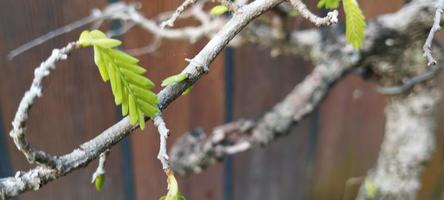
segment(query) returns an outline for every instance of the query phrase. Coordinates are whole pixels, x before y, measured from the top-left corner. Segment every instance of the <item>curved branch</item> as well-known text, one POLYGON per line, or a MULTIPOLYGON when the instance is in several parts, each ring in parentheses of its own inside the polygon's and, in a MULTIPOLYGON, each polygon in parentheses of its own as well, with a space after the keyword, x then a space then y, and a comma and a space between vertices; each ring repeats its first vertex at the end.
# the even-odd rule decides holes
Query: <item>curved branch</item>
POLYGON ((31 108, 34 104, 37 99, 42 96, 43 87, 42 82, 45 77, 49 76, 50 72, 56 68, 55 63, 61 60, 67 59, 67 55, 75 49, 79 47, 79 44, 72 42, 63 48, 59 49, 54 49, 51 54, 39 67, 35 69, 34 74, 35 76, 29 89, 25 94, 20 103, 12 123, 13 128, 9 133, 13 140, 18 150, 22 152, 30 163, 36 163, 53 167, 57 165, 58 159, 42 151, 35 150, 28 141, 25 136, 25 132, 27 128, 26 124, 29 118, 28 114, 29 114, 31 108))
POLYGON ((310 11, 304 3, 300 0, 289 0, 289 1, 294 8, 305 18, 311 21, 311 22, 317 26, 326 25, 336 24, 338 21, 338 11, 336 10, 327 13, 327 16, 322 18, 317 16, 310 11))
POLYGON ((258 146, 266 145, 278 138, 286 135, 290 132, 291 128, 303 119, 317 107, 328 92, 331 85, 341 78, 344 73, 353 66, 345 63, 332 62, 336 64, 321 64, 316 67, 311 74, 307 76, 303 82, 299 84, 280 102, 272 109, 264 114, 259 120, 240 120, 217 127, 213 131, 211 135, 207 138, 205 133, 199 129, 193 130, 180 138, 173 147, 171 154, 171 163, 175 172, 182 175, 200 172, 201 170, 217 160, 221 160, 224 156, 239 153, 258 146))

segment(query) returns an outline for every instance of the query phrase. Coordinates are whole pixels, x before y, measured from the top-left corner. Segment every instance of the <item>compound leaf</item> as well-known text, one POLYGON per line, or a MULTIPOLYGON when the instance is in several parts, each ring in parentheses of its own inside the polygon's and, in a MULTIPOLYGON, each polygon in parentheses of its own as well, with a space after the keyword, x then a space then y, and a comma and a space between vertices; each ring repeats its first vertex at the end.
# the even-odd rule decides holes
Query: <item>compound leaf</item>
POLYGON ((116 105, 121 105, 123 116, 129 115, 131 124, 134 125, 138 123, 142 130, 145 126, 145 116, 154 117, 159 111, 157 104, 158 102, 156 94, 150 90, 155 86, 154 83, 143 75, 146 71, 145 68, 138 65, 139 60, 133 56, 129 55, 124 52, 113 48, 121 45, 121 41, 109 38, 102 32, 97 30, 92 31, 83 31, 80 36, 79 41, 80 45, 85 47, 89 46, 93 46, 94 50, 94 61, 98 68, 101 76, 105 82, 109 80, 116 105))

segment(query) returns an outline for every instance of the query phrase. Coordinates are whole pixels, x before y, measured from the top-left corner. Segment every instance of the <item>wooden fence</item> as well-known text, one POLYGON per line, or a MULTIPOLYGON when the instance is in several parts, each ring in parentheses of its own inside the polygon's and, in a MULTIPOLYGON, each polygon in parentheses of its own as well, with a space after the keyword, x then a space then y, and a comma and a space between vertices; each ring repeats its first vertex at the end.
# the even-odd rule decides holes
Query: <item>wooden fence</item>
MULTIPOLYGON (((337 84, 319 109, 295 128, 290 135, 263 149, 257 149, 234 156, 227 163, 214 165, 200 174, 180 179, 182 190, 189 200, 252 200, 313 199, 323 200, 351 199, 360 185, 350 183, 346 188, 346 181, 353 177, 361 177, 374 164, 383 134, 385 98, 372 90, 375 86, 351 74, 343 81, 337 84)), ((170 142, 191 128, 202 127, 207 130, 226 121, 243 117, 256 117, 285 96, 311 70, 311 66, 301 58, 293 56, 271 57, 269 49, 251 45, 225 52, 217 57, 211 68, 211 72, 197 83, 190 95, 181 97, 167 109, 165 116, 172 133, 170 142)), ((10 61, 5 58, 8 52, 22 44, 51 30, 88 15, 92 8, 102 8, 109 3, 104 0, 89 1, 50 0, 0 0, 0 177, 11 176, 16 170, 26 170, 30 168, 24 158, 16 149, 8 135, 10 124, 22 95, 28 88, 33 76, 33 69, 50 54, 50 50, 77 39, 80 29, 52 40, 25 53, 10 61)), ((94 136, 117 121, 120 117, 113 103, 109 86, 101 81, 93 63, 90 49, 74 52, 69 60, 61 63, 47 82, 43 98, 33 107, 29 121, 28 136, 34 145, 53 154, 67 153, 78 145, 94 136)), ((157 159, 158 141, 157 133, 150 124, 145 131, 137 131, 112 149, 106 168, 107 178, 103 192, 96 192, 90 181, 96 162, 49 184, 35 192, 28 192, 17 199, 134 199, 155 200, 166 192, 165 178, 157 159)), ((149 77, 158 84, 167 76, 178 73, 185 65, 184 58, 190 58, 202 48, 206 41, 201 41, 193 45, 183 42, 163 42, 160 51, 141 57, 143 66, 147 66, 149 77)), ((424 176, 424 186, 419 199, 441 199, 444 182, 444 136, 441 127, 438 135, 439 147, 424 176)), ((400 0, 361 0, 361 4, 367 17, 397 10, 405 3, 400 0)), ((142 0, 142 13, 151 18, 161 11, 172 10, 179 4, 180 0, 142 0)), ((123 38, 126 48, 139 47, 150 42, 151 38, 143 31, 137 28, 123 38)), ((295 28, 307 27, 303 20, 295 21, 295 28)), ((310 0, 309 4, 314 7, 316 1, 310 0)))

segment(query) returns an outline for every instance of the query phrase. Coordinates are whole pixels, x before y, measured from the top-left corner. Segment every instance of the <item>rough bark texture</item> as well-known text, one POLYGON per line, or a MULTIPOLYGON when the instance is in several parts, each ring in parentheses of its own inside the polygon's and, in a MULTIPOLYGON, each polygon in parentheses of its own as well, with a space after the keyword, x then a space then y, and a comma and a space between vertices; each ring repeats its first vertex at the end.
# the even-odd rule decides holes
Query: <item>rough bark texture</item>
POLYGON ((436 126, 435 113, 440 97, 439 91, 436 87, 432 87, 408 94, 391 98, 386 108, 386 122, 385 135, 377 163, 374 169, 370 171, 360 191, 358 199, 380 199, 411 200, 416 199, 416 195, 421 185, 420 181, 421 173, 427 161, 431 158, 435 145, 435 128, 436 126))

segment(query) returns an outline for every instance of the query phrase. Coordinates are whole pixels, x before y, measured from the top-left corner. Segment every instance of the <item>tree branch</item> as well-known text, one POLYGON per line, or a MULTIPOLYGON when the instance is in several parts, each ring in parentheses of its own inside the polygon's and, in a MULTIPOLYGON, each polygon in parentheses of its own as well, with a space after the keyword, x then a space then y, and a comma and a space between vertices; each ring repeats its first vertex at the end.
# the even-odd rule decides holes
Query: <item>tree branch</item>
MULTIPOLYGON (((357 52, 345 45, 343 36, 334 35, 334 37, 318 43, 311 46, 309 55, 317 66, 311 75, 300 85, 294 89, 294 95, 290 95, 280 104, 258 121, 245 121, 240 126, 235 124, 225 127, 227 137, 232 133, 251 133, 246 135, 255 139, 249 139, 242 135, 241 143, 235 143, 222 151, 226 154, 230 154, 263 144, 267 144, 276 138, 283 135, 304 116, 310 113, 314 106, 318 105, 330 85, 336 81, 348 69, 361 65, 375 66, 383 62, 388 62, 405 47, 401 45, 383 49, 385 41, 399 35, 409 39, 406 43, 416 41, 419 33, 433 20, 426 17, 430 14, 426 8, 431 8, 431 2, 421 3, 414 2, 394 14, 379 17, 376 21, 369 25, 367 31, 368 35, 362 52, 357 52), (420 30, 412 34, 408 33, 410 29, 420 30)), ((56 157, 58 161, 54 167, 38 166, 26 172, 19 172, 13 177, 0 179, 0 197, 9 198, 26 191, 38 189, 46 183, 65 175, 80 167, 84 167, 106 150, 119 142, 137 128, 130 125, 128 117, 126 117, 94 138, 68 154, 56 157)), ((282 2, 282 0, 257 0, 242 7, 242 12, 234 13, 233 17, 221 28, 214 29, 219 30, 200 52, 192 59, 182 73, 188 74, 188 80, 167 87, 158 93, 159 103, 159 108, 163 110, 189 87, 201 78, 209 69, 210 64, 221 50, 253 19, 282 2)), ((130 20, 141 25, 152 33, 162 35, 166 38, 189 38, 184 36, 191 36, 191 30, 198 30, 201 37, 213 29, 200 27, 181 30, 160 29, 154 22, 147 20, 132 8, 113 17, 123 20, 130 20)), ((315 34, 316 36, 309 39, 318 40, 320 34, 315 34)), ((235 141, 227 138, 228 143, 235 141)), ((191 171, 195 171, 194 167, 191 171)))
POLYGON ((307 76, 303 82, 299 84, 280 102, 258 120, 240 120, 217 127, 213 131, 208 137, 201 129, 193 130, 178 139, 173 148, 171 154, 171 162, 174 171, 181 175, 193 173, 197 173, 215 161, 221 160, 224 156, 239 153, 258 146, 266 145, 278 138, 287 135, 293 126, 301 121, 317 107, 321 101, 326 95, 331 85, 341 78, 344 73, 353 66, 335 61, 332 62, 336 64, 321 64, 316 67, 311 74, 307 76))
POLYGON ((60 49, 54 49, 51 54, 39 67, 35 69, 34 74, 35 76, 29 89, 25 94, 20 102, 19 106, 12 123, 13 128, 9 133, 13 140, 16 146, 25 156, 29 163, 36 163, 53 167, 57 165, 58 160, 54 157, 45 152, 33 149, 31 145, 27 140, 25 136, 26 124, 29 118, 28 114, 36 99, 42 96, 42 91, 43 89, 42 82, 45 77, 49 76, 50 72, 56 68, 55 63, 61 60, 67 59, 68 54, 72 52, 75 49, 79 48, 79 44, 72 42, 66 46, 60 49))
POLYGON ((385 113, 386 117, 385 134, 377 162, 375 168, 369 171, 367 177, 362 185, 357 199, 361 200, 372 199, 415 200, 421 185, 420 179, 425 164, 431 157, 435 147, 435 141, 436 121, 435 114, 440 97, 440 92, 436 85, 429 87, 424 87, 422 90, 413 92, 406 96, 404 95, 392 97, 386 107, 385 113), (374 188, 374 191, 366 190, 370 187, 374 188))
MULTIPOLYGON (((65 175, 76 169, 85 166, 98 157, 104 151, 120 141, 138 127, 136 126, 131 126, 128 119, 130 118, 126 117, 96 137, 82 145, 68 154, 58 157, 59 161, 55 168, 43 166, 39 166, 26 172, 19 172, 13 177, 0 179, 0 195, 3 199, 12 197, 29 190, 36 190, 48 182, 65 175)), ((189 75, 188 80, 177 84, 166 87, 158 94, 159 102, 158 106, 162 110, 183 93, 185 89, 195 83, 199 78, 205 74, 207 68, 221 50, 227 45, 229 41, 247 25, 250 21, 278 4, 282 0, 258 0, 244 6, 243 12, 233 16, 224 26, 190 62, 183 72, 189 75)))
POLYGON ((291 4, 302 16, 310 21, 317 26, 326 25, 336 24, 338 21, 337 16, 338 18, 338 11, 336 10, 327 13, 327 17, 321 18, 313 14, 306 6, 301 0, 288 0, 291 4))
POLYGON ((165 123, 161 115, 158 115, 153 119, 154 125, 158 127, 159 136, 160 140, 159 151, 157 158, 161 161, 162 167, 164 171, 169 170, 170 166, 169 165, 169 157, 167 151, 167 139, 169 135, 169 129, 167 128, 165 123))
MULTIPOLYGON (((400 52, 405 51, 405 42, 415 43, 427 34, 426 28, 432 20, 427 14, 433 2, 414 2, 395 13, 381 16, 368 24, 367 35, 362 52, 351 51, 343 42, 345 41, 343 34, 328 34, 326 38, 321 38, 319 30, 313 30, 297 31, 290 36, 289 43, 293 51, 302 53, 317 65, 311 74, 307 76, 305 80, 294 88, 283 101, 279 102, 272 110, 268 111, 258 120, 250 119, 243 119, 214 128, 209 137, 200 129, 192 130, 176 141, 171 153, 171 163, 174 170, 178 173, 184 175, 192 173, 197 173, 216 161, 221 160, 223 156, 242 152, 258 146, 265 145, 289 133, 291 127, 298 123, 302 118, 310 113, 319 103, 328 91, 328 86, 338 80, 346 70, 359 66, 368 66, 369 68, 389 65, 394 66, 394 57, 399 58, 400 52), (394 44, 389 49, 385 47, 388 41, 399 36, 403 39, 404 43, 394 44), (424 31, 410 35, 410 29, 420 29, 424 31), (401 18, 403 23, 398 23, 401 18)), ((269 29, 263 30, 258 38, 272 34, 269 29)), ((269 44, 273 42, 269 41, 261 41, 269 44)), ((436 74, 434 69, 432 74, 436 74)), ((426 76, 430 78, 434 76, 426 76)))
POLYGON ((433 58, 432 51, 432 45, 435 33, 439 31, 441 28, 440 24, 443 11, 444 4, 444 0, 437 0, 436 7, 435 16, 432 28, 431 28, 423 47, 424 55, 427 59, 427 65, 432 66, 430 65, 434 65, 438 62, 433 58))

